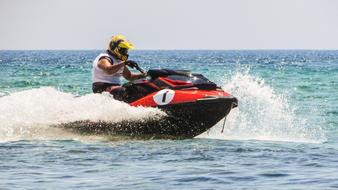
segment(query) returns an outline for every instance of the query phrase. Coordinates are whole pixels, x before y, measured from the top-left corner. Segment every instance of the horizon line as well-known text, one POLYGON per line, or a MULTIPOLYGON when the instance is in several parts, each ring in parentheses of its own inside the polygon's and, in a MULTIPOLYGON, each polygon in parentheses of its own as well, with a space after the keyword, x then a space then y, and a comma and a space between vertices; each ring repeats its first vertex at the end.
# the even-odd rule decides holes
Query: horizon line
MULTIPOLYGON (((131 51, 338 51, 338 49, 325 49, 321 48, 317 49, 303 49, 299 48, 291 49, 273 49, 275 48, 269 49, 263 49, 257 48, 259 49, 135 49, 131 51)), ((0 49, 0 51, 104 51, 104 49, 0 49)))

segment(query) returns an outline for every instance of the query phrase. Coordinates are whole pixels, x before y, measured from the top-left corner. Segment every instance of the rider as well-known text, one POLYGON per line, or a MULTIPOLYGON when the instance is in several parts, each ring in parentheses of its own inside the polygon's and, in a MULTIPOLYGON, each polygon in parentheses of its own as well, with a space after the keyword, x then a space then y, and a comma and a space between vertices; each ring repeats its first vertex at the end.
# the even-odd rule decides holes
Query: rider
POLYGON ((115 99, 120 99, 121 101, 124 95, 125 97, 125 88, 121 87, 120 80, 122 76, 126 79, 130 81, 138 79, 145 77, 145 73, 137 74, 131 73, 127 66, 134 68, 137 64, 133 61, 128 59, 128 50, 134 48, 133 44, 132 44, 121 35, 114 35, 110 41, 106 52, 99 54, 93 62, 92 75, 93 84, 92 85, 92 89, 94 93, 100 93, 105 91, 113 94, 115 99))

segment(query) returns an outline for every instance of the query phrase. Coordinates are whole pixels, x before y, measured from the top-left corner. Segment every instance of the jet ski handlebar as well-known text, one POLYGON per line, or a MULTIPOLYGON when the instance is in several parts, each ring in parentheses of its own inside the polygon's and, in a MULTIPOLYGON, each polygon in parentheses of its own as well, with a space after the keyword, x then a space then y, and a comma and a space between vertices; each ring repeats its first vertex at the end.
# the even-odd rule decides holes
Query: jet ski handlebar
POLYGON ((137 62, 130 60, 129 60, 125 62, 127 66, 131 67, 129 68, 134 68, 143 74, 147 74, 146 73, 143 69, 141 69, 137 63, 137 62))
POLYGON ((135 65, 135 69, 142 73, 142 74, 146 74, 146 73, 143 69, 139 67, 137 63, 135 65))

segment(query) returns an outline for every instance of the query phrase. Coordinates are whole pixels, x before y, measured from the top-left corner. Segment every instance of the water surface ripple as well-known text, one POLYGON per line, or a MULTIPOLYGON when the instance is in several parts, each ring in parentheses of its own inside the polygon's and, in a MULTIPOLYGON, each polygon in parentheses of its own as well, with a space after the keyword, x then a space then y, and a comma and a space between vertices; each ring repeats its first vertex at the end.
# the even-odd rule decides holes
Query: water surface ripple
POLYGON ((85 136, 56 129, 51 126, 59 123, 82 119, 116 121, 131 119, 141 119, 158 116, 162 113, 157 109, 135 108, 113 101, 104 95, 100 96, 91 94, 91 62, 100 51, 0 51, 0 189, 242 189, 338 189, 338 102, 338 51, 277 51, 132 51, 130 58, 139 62, 146 70, 150 68, 161 68, 184 69, 203 74, 239 99, 239 106, 228 116, 225 131, 221 134, 221 124, 216 125, 209 131, 193 139, 179 140, 152 140, 132 139, 109 136, 85 136))

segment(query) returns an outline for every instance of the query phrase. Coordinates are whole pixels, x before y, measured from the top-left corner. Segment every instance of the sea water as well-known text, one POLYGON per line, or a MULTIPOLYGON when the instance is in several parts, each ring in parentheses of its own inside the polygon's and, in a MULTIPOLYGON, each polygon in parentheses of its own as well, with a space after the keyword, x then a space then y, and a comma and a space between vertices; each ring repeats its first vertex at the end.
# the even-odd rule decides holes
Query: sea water
POLYGON ((133 139, 101 135, 81 135, 53 127, 58 124, 83 120, 116 122, 126 120, 140 120, 156 117, 161 118, 165 113, 155 108, 136 108, 115 100, 108 94, 91 94, 91 63, 100 51, 0 51, 0 189, 244 189, 338 189, 338 51, 279 51, 131 51, 130 59, 137 61, 144 70, 155 68, 183 69, 202 74, 239 99, 239 106, 228 115, 222 134, 223 120, 210 130, 192 139, 180 140, 155 140, 133 139))

